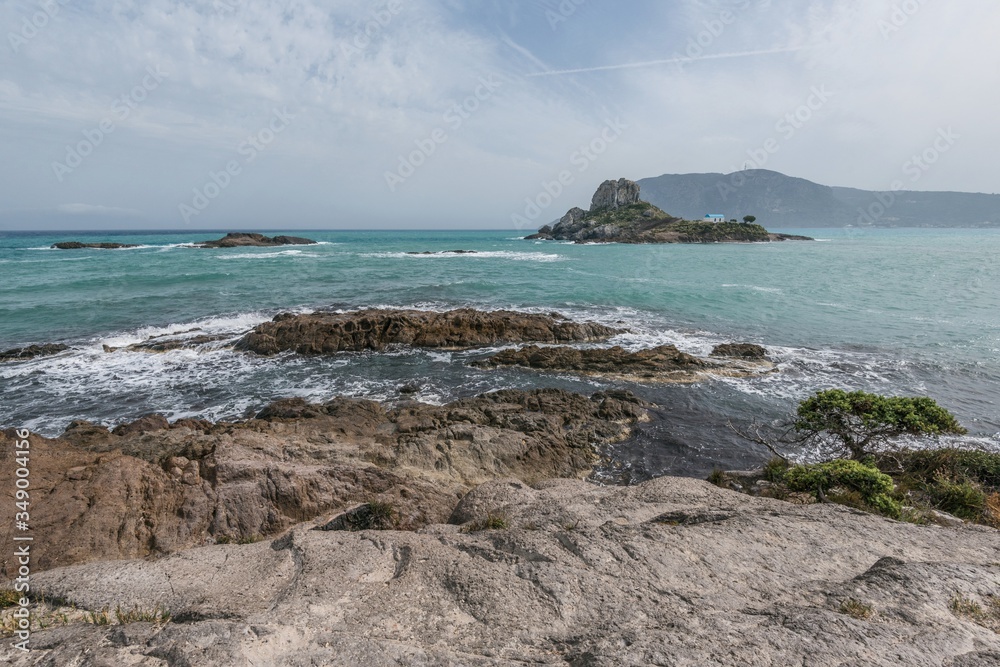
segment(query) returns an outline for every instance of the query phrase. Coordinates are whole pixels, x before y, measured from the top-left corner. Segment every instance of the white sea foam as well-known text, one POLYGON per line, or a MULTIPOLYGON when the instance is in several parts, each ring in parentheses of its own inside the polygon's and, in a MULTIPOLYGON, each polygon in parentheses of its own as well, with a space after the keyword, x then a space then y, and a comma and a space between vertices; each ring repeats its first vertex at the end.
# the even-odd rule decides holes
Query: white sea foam
POLYGON ((426 254, 412 254, 405 252, 392 252, 360 253, 359 257, 403 259, 452 259, 457 258, 480 259, 504 259, 514 261, 554 262, 565 261, 569 258, 557 254, 534 252, 500 251, 480 251, 461 253, 449 251, 426 254))
POLYGON ((240 259, 260 259, 284 257, 319 257, 319 254, 300 250, 284 250, 280 251, 251 253, 225 254, 220 254, 216 256, 219 259, 227 260, 240 259))
POLYGON ((721 287, 726 288, 735 288, 746 289, 766 293, 782 293, 783 291, 781 288, 767 287, 743 284, 722 284, 721 287))

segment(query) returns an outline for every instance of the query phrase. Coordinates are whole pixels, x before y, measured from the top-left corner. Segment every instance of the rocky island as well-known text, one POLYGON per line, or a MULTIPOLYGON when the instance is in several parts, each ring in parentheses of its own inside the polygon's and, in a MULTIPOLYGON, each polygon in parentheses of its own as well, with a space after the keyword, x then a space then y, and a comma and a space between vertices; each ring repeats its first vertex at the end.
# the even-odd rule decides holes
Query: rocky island
POLYGON ((290 245, 313 245, 318 242, 306 238, 281 235, 270 237, 257 233, 245 233, 233 232, 220 239, 198 243, 193 247, 204 248, 262 247, 270 247, 290 245))
POLYGON ((589 211, 573 207, 557 224, 545 226, 525 239, 567 240, 579 243, 624 243, 637 244, 672 243, 761 242, 796 240, 813 240, 808 237, 770 233, 763 226, 751 223, 691 221, 672 216, 650 203, 640 199, 640 187, 634 180, 605 181, 595 193, 589 211))

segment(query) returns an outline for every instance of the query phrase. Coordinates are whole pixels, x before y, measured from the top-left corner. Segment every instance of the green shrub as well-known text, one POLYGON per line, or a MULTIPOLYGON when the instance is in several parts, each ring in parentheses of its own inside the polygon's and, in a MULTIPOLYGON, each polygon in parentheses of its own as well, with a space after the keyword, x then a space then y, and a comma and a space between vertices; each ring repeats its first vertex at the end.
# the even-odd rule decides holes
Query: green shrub
POLYGON ((763 467, 764 477, 767 481, 774 483, 779 483, 783 481, 785 473, 789 467, 788 461, 776 456, 768 461, 763 467))
POLYGON ((3 588, 5 589, 0 589, 0 609, 11 607, 18 606, 21 594, 12 589, 3 588))
POLYGON ((890 397, 858 391, 850 392, 836 389, 818 392, 799 404, 794 428, 804 440, 811 440, 847 453, 853 459, 860 460, 882 449, 890 439, 903 435, 936 436, 944 434, 963 434, 967 432, 949 411, 939 406, 933 399, 925 397, 890 397))
POLYGON ((822 499, 828 490, 838 487, 857 494, 865 505, 872 510, 890 517, 898 517, 902 506, 890 496, 894 489, 893 479, 874 467, 855 460, 839 459, 829 462, 791 467, 784 473, 784 482, 791 491, 816 493, 817 499, 822 499))
POLYGON ((716 468, 707 476, 707 481, 712 484, 726 489, 729 480, 728 477, 723 470, 716 468))
POLYGON ((987 496, 979 485, 969 480, 955 481, 940 476, 933 484, 928 485, 927 490, 935 507, 954 516, 972 521, 978 521, 982 518, 986 509, 987 496))
POLYGON ((396 511, 392 503, 373 501, 359 507, 345 517, 350 531, 375 530, 393 530, 398 524, 396 511))

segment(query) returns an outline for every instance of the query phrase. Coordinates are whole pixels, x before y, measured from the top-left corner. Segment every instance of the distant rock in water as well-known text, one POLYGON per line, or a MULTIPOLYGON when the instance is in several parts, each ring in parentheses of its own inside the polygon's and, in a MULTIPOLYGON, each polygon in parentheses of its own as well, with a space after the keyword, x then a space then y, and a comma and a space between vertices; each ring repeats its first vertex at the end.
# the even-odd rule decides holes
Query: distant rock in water
POLYGON ((526 239, 567 240, 579 243, 626 243, 631 244, 668 243, 766 242, 792 240, 812 240, 807 237, 774 234, 757 224, 733 222, 691 221, 672 216, 650 203, 640 199, 640 185, 625 178, 603 182, 593 197, 590 210, 572 208, 557 224, 544 226, 536 233, 526 239))
POLYGON ((43 356, 50 356, 69 349, 68 345, 60 344, 44 344, 42 345, 32 345, 25 347, 11 349, 0 353, 0 362, 9 361, 25 360, 43 356))
POLYGON ((126 244, 109 242, 99 243, 85 243, 73 241, 74 242, 59 242, 52 245, 51 248, 67 250, 74 249, 113 249, 134 248, 139 247, 138 244, 126 244))
POLYGON ((194 247, 205 248, 259 247, 269 247, 291 245, 312 245, 318 242, 306 238, 280 235, 274 237, 270 237, 257 233, 234 233, 228 234, 221 239, 199 243, 194 247))
POLYGON ((290 350, 305 355, 320 355, 354 351, 383 350, 392 344, 431 348, 464 349, 500 344, 529 342, 558 343, 600 341, 622 332, 596 323, 577 323, 556 314, 545 315, 506 311, 485 312, 472 309, 460 309, 444 312, 386 309, 371 309, 346 313, 280 314, 271 321, 259 325, 236 344, 236 349, 268 355, 290 350))

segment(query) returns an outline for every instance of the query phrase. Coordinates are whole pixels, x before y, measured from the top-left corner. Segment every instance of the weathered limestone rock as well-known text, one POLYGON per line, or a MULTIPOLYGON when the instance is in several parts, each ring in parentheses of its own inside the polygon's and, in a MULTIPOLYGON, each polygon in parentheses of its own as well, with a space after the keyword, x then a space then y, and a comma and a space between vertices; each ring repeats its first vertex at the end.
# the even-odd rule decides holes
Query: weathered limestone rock
POLYGON ((401 664, 494 666, 520 664, 624 667, 635 665, 942 667, 1000 666, 1000 636, 986 622, 954 605, 959 596, 989 610, 1000 585, 1000 532, 982 527, 945 528, 901 523, 830 504, 799 505, 736 494, 693 479, 661 478, 633 487, 601 487, 570 479, 531 486, 514 479, 491 481, 465 496, 452 520, 472 523, 488 513, 505 517, 507 529, 468 532, 456 525, 431 525, 418 532, 314 530, 317 522, 300 525, 275 541, 199 548, 160 559, 91 564, 45 572, 32 578, 36 595, 71 601, 83 609, 168 609, 173 622, 96 626, 76 620, 34 633, 28 654, 0 644, 0 660, 9 665, 105 665, 294 666, 311 664, 378 667, 401 664))
MULTIPOLYGON (((110 430, 87 422, 73 422, 59 440, 31 436, 32 528, 43 536, 32 546, 32 572, 69 564, 167 554, 220 539, 247 541, 275 534, 303 521, 359 503, 378 501, 396 506, 400 528, 411 529, 447 519, 460 496, 479 483, 507 475, 534 481, 551 477, 586 476, 597 459, 596 445, 626 438, 633 424, 646 418, 646 404, 625 391, 586 396, 553 389, 501 391, 437 406, 409 402, 391 409, 373 401, 339 398, 320 405, 292 398, 269 405, 252 420, 236 424, 183 420, 171 425, 161 415, 150 415, 110 430)), ((14 488, 14 448, 0 449, 0 488, 14 488)), ((0 525, 13 525, 14 502, 0 504, 0 525)), ((0 558, 0 575, 13 576, 17 566, 13 560, 0 558)))

